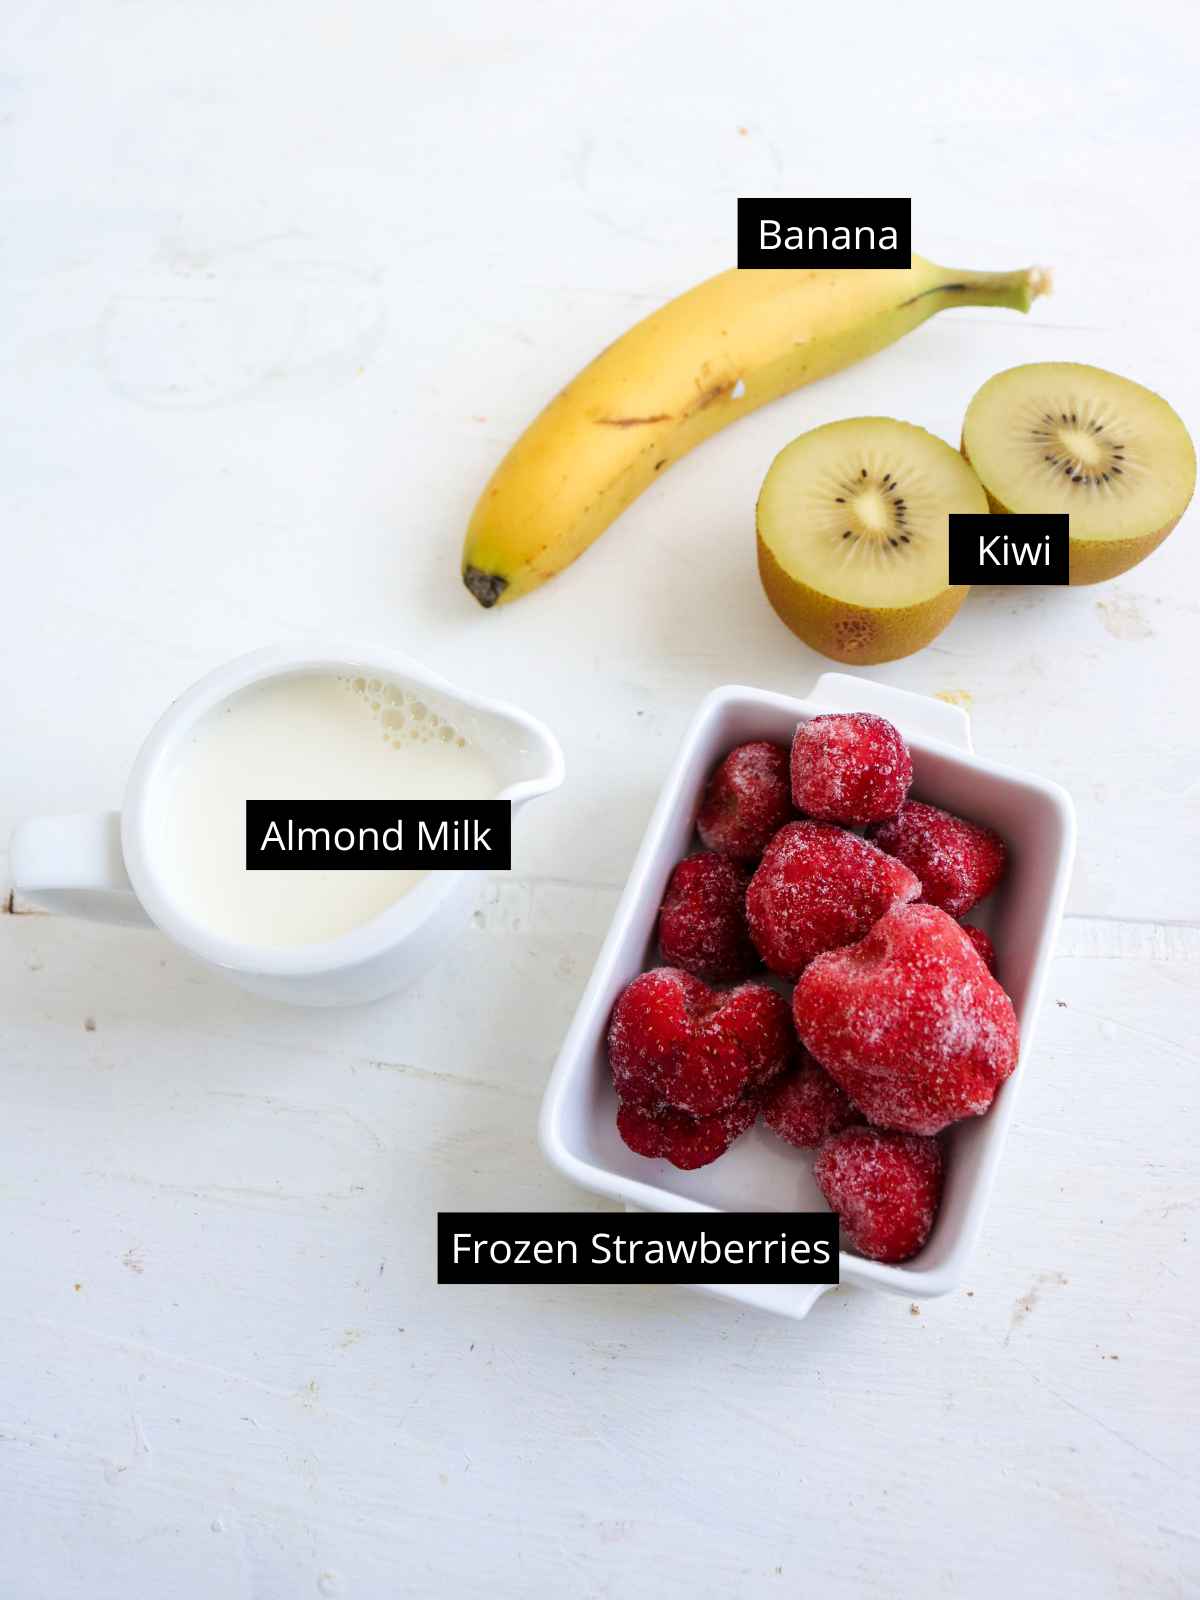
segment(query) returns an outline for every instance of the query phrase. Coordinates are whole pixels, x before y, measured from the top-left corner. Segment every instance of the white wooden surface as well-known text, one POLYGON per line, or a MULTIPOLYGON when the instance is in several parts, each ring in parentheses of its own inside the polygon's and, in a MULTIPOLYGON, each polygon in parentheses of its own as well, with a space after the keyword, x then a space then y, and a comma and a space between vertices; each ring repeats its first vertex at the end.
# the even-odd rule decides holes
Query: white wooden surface
POLYGON ((993 369, 1030 358, 1094 360, 1160 387, 1197 429, 1196 20, 1187 7, 1094 0, 1086 15, 1018 0, 997 11, 893 6, 459 4, 452 32, 432 5, 14 2, 5 12, 1 487, 3 564, 0 833, 22 813, 112 806, 139 738, 169 695, 230 653, 320 626, 399 643, 449 675, 527 704, 562 734, 570 783, 528 819, 517 874, 489 885, 462 948, 418 992, 360 1013, 294 1014, 239 996, 150 936, 25 915, 0 916, 0 1595, 15 1600, 577 1595, 1186 1595, 1197 1591, 1195 1271, 1200 762, 1195 693, 1200 531, 1196 513, 1148 565, 1103 590, 977 594, 934 647, 877 675, 970 703, 978 748, 1061 780, 1079 803, 1082 853, 1039 1044, 969 1290, 923 1307, 843 1290, 795 1326, 677 1291, 438 1289, 431 1280, 436 1208, 590 1206, 543 1167, 533 1137, 538 1096, 674 745, 697 697, 721 680, 805 690, 821 665, 775 622, 753 576, 751 501, 773 451, 804 427, 845 414, 898 413, 954 439, 965 400, 993 369), (485 617, 456 581, 460 532, 483 477, 531 412, 588 356, 656 302, 730 261, 738 193, 912 194, 918 248, 955 265, 1055 264, 1059 292, 1025 321, 991 310, 945 316, 890 352, 743 424, 677 467, 575 568, 534 599, 485 617))

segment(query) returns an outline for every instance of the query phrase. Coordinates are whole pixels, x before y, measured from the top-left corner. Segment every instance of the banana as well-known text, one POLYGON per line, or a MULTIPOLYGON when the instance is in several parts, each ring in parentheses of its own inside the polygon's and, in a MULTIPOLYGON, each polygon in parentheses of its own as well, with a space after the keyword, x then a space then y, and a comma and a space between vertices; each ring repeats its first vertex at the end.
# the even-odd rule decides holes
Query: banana
POLYGON ((949 305, 1004 306, 1023 311, 1050 286, 1050 273, 1041 267, 999 274, 950 270, 913 256, 910 269, 731 269, 707 280, 651 314, 602 352, 547 405, 499 464, 474 510, 464 541, 463 583, 484 608, 508 602, 536 588, 570 564, 672 463, 735 419, 799 387, 876 352, 949 305))

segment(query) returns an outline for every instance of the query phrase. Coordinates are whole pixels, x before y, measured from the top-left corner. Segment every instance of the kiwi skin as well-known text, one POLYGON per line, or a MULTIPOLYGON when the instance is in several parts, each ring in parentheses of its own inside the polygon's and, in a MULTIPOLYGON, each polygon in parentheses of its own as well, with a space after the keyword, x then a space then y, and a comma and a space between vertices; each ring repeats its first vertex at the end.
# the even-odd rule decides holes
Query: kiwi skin
POLYGON ((1177 525, 1181 518, 1176 518, 1157 531, 1140 537, 1121 540, 1095 540, 1069 539, 1069 582, 1071 586, 1083 586, 1106 581, 1131 569, 1147 557, 1164 541, 1177 525))
POLYGON ((969 593, 968 586, 950 586, 919 605, 882 610, 871 609, 832 599, 784 572, 759 530, 757 540, 759 574, 766 596, 783 623, 807 645, 837 662, 859 665, 875 665, 906 657, 930 643, 949 623, 969 593))
MULTIPOLYGON (((1178 524, 1187 508, 1186 504, 1178 516, 1159 530, 1137 537, 1107 540, 1088 540, 1069 535, 1069 586, 1085 586, 1107 581, 1126 572, 1148 557, 1165 540, 1178 524)), ((991 513, 1010 514, 1008 508, 983 485, 991 513)), ((975 470, 963 436, 960 442, 960 452, 969 465, 975 470)))

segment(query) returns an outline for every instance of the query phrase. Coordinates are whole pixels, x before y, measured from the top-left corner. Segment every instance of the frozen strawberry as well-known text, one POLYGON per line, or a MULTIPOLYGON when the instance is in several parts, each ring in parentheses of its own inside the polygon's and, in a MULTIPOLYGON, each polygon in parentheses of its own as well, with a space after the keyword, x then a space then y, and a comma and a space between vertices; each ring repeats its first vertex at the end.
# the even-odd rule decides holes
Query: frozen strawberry
POLYGON ((908 801, 894 818, 869 830, 869 837, 883 850, 905 863, 921 881, 923 899, 955 917, 961 917, 995 888, 1005 871, 1006 846, 993 830, 922 802, 908 801))
POLYGON ((793 816, 787 747, 762 740, 739 745, 727 755, 712 774, 704 794, 697 820, 698 835, 707 847, 737 860, 751 862, 758 860, 774 832, 793 816))
POLYGON ((763 1086, 788 1064, 796 1049, 787 1000, 764 981, 751 981, 719 993, 688 973, 666 966, 639 975, 626 988, 615 1004, 608 1028, 609 1058, 618 1095, 626 1103, 651 1108, 668 1105, 693 1117, 706 1117, 727 1109, 748 1090, 763 1086))
POLYGON ((962 931, 966 936, 983 961, 989 973, 994 975, 996 971, 996 955, 993 943, 987 934, 981 929, 972 925, 962 924, 962 931))
POLYGON ((807 1055, 801 1065, 779 1076, 764 1093, 762 1108, 764 1121, 781 1138, 798 1148, 815 1148, 829 1135, 865 1119, 834 1080, 807 1055))
POLYGON ((751 1095, 742 1098, 724 1111, 697 1119, 668 1106, 652 1109, 622 1103, 617 1112, 617 1129, 624 1143, 637 1154, 650 1158, 661 1158, 684 1170, 699 1168, 716 1160, 753 1124, 758 1112, 758 1101, 751 1095))
POLYGON ((905 800, 913 775, 910 753, 898 730, 887 720, 869 713, 840 713, 817 716, 797 728, 791 752, 792 797, 797 810, 817 820, 859 826, 894 816, 905 800))
POLYGON ((957 1120, 986 1113, 999 1085, 1012 1073, 1018 1057, 1018 1027, 1011 1001, 985 967, 960 926, 936 907, 923 904, 899 906, 885 914, 858 944, 816 957, 799 981, 793 995, 794 1019, 802 1042, 874 1125, 930 1135, 957 1120))
POLYGON ((943 1157, 938 1143, 929 1137, 852 1127, 825 1140, 814 1162, 814 1176, 827 1202, 839 1219, 843 1246, 875 1261, 897 1263, 913 1257, 928 1240, 940 1202, 943 1177, 943 1157))
POLYGON ((784 977, 795 978, 816 954, 856 941, 892 906, 918 897, 920 882, 907 868, 856 835, 828 824, 800 821, 788 824, 774 836, 751 880, 746 903, 751 937, 768 968, 784 977))
POLYGON ((711 982, 744 977, 760 965, 747 928, 745 901, 749 872, 725 856, 706 850, 683 859, 672 872, 660 910, 658 928, 660 947, 667 963, 711 982))

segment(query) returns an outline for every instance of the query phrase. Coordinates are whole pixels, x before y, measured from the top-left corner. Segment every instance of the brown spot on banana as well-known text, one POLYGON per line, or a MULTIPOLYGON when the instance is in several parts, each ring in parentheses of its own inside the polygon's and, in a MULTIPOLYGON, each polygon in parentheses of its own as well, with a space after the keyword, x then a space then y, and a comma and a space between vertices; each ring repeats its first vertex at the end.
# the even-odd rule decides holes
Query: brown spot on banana
POLYGON ((695 404, 691 409, 692 413, 705 410, 716 401, 732 394, 738 380, 730 379, 725 382, 714 385, 703 391, 695 404))
POLYGON ((670 413, 661 413, 652 415, 639 417, 623 417, 619 418, 601 417, 595 419, 597 425, 625 428, 647 425, 673 420, 670 413))

